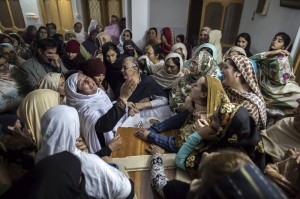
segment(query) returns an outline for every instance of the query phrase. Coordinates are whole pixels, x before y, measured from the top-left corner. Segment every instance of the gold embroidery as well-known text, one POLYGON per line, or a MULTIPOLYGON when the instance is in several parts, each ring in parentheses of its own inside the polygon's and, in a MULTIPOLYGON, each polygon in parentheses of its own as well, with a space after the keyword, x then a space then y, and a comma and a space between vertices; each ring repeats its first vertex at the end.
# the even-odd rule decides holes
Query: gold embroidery
POLYGON ((235 134, 232 135, 232 136, 228 138, 228 142, 231 143, 237 143, 238 141, 238 136, 235 134))
POLYGON ((263 142, 261 141, 259 141, 257 145, 257 149, 260 153, 264 153, 264 149, 263 142))

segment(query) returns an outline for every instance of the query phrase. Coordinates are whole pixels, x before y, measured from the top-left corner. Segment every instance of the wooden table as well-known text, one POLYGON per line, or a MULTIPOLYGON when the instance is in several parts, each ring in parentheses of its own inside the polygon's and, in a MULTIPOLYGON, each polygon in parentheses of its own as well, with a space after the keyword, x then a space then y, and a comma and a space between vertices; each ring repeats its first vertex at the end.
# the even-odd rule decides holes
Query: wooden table
MULTIPOLYGON (((130 156, 147 155, 148 153, 144 150, 149 147, 149 143, 146 142, 136 137, 135 137, 133 133, 139 129, 135 128, 129 128, 119 127, 117 132, 119 133, 122 139, 122 145, 121 149, 117 151, 112 153, 112 157, 114 158, 118 158, 130 156)), ((165 135, 173 136, 177 135, 177 130, 170 130, 172 131, 163 132, 160 134, 165 135)))

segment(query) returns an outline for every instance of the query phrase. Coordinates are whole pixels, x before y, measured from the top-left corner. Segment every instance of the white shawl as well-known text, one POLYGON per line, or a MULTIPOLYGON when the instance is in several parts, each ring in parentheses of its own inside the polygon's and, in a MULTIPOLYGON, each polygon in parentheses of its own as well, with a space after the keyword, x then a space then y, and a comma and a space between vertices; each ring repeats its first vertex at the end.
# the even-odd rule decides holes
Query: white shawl
POLYGON ((129 194, 131 190, 131 185, 129 179, 120 171, 109 165, 96 155, 87 153, 81 151, 75 146, 76 140, 80 134, 78 113, 74 108, 64 105, 59 105, 48 110, 43 116, 41 120, 42 126, 42 140, 41 147, 36 156, 36 162, 38 162, 42 159, 48 156, 65 151, 68 151, 77 156, 81 163, 81 169, 85 177, 85 188, 88 195, 98 198, 126 198, 129 194))
MULTIPOLYGON (((81 132, 88 145, 90 152, 94 153, 100 150, 101 146, 98 139, 95 128, 96 123, 98 119, 108 112, 108 111, 113 105, 106 93, 102 89, 98 88, 96 93, 91 95, 86 95, 77 93, 77 81, 78 73, 75 73, 68 78, 65 83, 65 92, 67 100, 67 104, 77 109, 79 116, 80 120, 81 132)), ((114 136, 113 132, 109 131, 104 133, 105 140, 107 145, 110 143, 114 136)))

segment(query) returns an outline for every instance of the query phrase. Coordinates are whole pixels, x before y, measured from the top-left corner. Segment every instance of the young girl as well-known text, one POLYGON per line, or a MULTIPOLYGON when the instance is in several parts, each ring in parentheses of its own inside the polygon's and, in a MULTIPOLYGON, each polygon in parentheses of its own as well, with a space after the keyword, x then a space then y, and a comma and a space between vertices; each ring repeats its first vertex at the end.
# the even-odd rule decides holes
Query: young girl
POLYGON ((98 58, 92 58, 87 61, 87 63, 85 69, 83 70, 84 74, 92 78, 95 82, 99 88, 103 89, 111 100, 115 99, 114 98, 114 94, 110 86, 106 80, 105 77, 106 73, 106 69, 105 66, 102 61, 98 58))
POLYGON ((291 41, 290 36, 283 32, 281 32, 276 34, 272 42, 271 43, 269 51, 257 54, 251 57, 260 66, 258 71, 260 88, 262 93, 265 98, 266 103, 267 107, 267 112, 270 117, 268 117, 268 126, 275 123, 279 119, 283 117, 292 116, 293 114, 293 109, 298 106, 296 99, 300 98, 300 88, 295 81, 295 76, 293 70, 293 59, 290 54, 289 49, 291 41))

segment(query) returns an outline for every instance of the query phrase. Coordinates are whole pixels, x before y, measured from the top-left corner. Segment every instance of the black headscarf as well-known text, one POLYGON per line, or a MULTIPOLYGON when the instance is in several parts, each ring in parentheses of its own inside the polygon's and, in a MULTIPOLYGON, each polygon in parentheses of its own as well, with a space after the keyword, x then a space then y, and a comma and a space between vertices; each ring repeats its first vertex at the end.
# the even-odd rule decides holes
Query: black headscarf
POLYGON ((144 75, 146 74, 141 74, 141 81, 137 86, 135 90, 132 94, 128 100, 129 101, 135 103, 140 102, 138 101, 142 100, 146 98, 149 98, 154 95, 159 96, 167 97, 167 96, 162 87, 150 76, 144 75))
POLYGON ((125 42, 124 40, 123 46, 124 54, 127 54, 129 56, 134 56, 134 54, 130 53, 129 54, 127 53, 131 51, 127 49, 126 50, 126 46, 131 45, 133 49, 131 50, 135 49, 137 53, 139 56, 142 55, 143 55, 143 51, 137 46, 136 45, 132 40, 126 40, 125 42))
POLYGON ((191 175, 195 175, 195 173, 202 158, 202 154, 207 151, 208 153, 217 151, 221 149, 231 148, 235 148, 240 150, 246 153, 257 166, 262 170, 264 170, 265 164, 265 157, 263 145, 258 128, 255 121, 247 110, 241 106, 236 104, 226 103, 222 104, 218 111, 218 116, 220 124, 220 127, 217 134, 219 138, 217 141, 210 141, 204 140, 201 142, 198 150, 194 150, 187 158, 185 162, 186 169, 191 175), (191 164, 191 159, 194 159, 193 164, 191 164))
POLYGON ((69 198, 72 199, 91 198, 85 192, 82 188, 84 185, 80 185, 81 169, 81 165, 79 160, 74 155, 70 153, 65 151, 45 158, 38 163, 35 168, 22 178, 17 184, 12 186, 3 196, 4 199, 12 198, 16 199, 20 198, 25 199, 65 199, 69 198))

